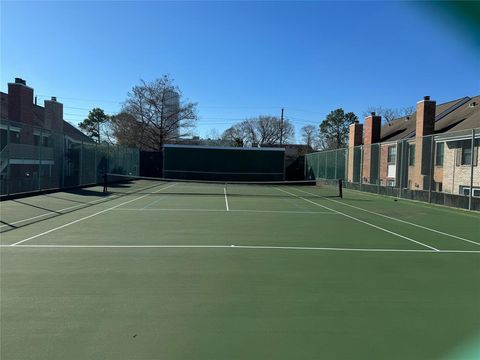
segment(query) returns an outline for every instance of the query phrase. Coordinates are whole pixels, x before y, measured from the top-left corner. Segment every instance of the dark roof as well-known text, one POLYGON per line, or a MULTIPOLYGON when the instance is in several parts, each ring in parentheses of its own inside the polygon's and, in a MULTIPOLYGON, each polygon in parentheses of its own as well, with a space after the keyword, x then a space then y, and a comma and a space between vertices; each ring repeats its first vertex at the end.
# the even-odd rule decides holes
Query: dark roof
POLYGON ((71 124, 64 120, 63 125, 63 134, 69 136, 75 140, 87 142, 91 143, 94 141, 89 137, 87 136, 71 124))
MULTIPOLYGON (((441 133, 472 129, 480 127, 480 95, 473 97, 466 97, 440 104, 436 106, 436 116, 434 129, 436 134, 441 133), (472 103, 476 103, 476 106, 471 106, 472 103)), ((402 117, 394 120, 390 123, 382 126, 381 133, 381 142, 401 140, 415 137, 416 127, 416 112, 408 116, 402 117)))

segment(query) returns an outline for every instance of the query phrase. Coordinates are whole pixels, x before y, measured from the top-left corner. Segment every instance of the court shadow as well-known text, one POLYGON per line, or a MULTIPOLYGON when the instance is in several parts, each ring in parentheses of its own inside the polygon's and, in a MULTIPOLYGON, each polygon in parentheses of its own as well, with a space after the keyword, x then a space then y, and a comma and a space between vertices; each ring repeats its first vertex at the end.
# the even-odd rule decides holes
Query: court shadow
POLYGON ((54 210, 44 207, 32 204, 18 200, 11 200, 14 202, 31 207, 43 210, 50 212, 56 213, 61 214, 55 210, 54 210))
MULTIPOLYGON (((66 191, 62 192, 64 193, 81 196, 85 196, 91 198, 100 198, 108 196, 108 194, 101 192, 103 191, 98 191, 83 189, 79 189, 75 190, 66 191)), ((66 197, 58 196, 59 195, 46 194, 45 196, 56 199, 72 202, 77 203, 81 203, 85 204, 91 201, 82 201, 66 197)))
POLYGON ((16 226, 7 222, 0 220, 0 224, 4 225, 2 226, 7 226, 12 228, 16 228, 16 226))
POLYGON ((83 202, 71 209, 67 210, 57 211, 23 202, 18 200, 11 200, 18 203, 47 211, 47 213, 41 214, 36 216, 31 219, 20 219, 16 221, 9 223, 2 221, 1 222, 10 228, 4 229, 0 229, 0 233, 4 233, 28 226, 34 224, 40 223, 51 219, 78 211, 84 209, 97 205, 105 203, 118 198, 118 196, 108 197, 108 193, 98 197, 102 200, 94 203, 83 202), (16 226, 15 223, 21 224, 16 226))

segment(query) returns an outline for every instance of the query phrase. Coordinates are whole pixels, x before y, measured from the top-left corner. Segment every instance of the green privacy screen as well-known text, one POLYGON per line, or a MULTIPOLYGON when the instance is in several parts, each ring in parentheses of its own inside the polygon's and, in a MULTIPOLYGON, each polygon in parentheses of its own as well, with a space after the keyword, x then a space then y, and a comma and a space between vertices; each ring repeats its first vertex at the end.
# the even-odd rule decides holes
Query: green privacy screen
POLYGON ((164 148, 164 177, 174 179, 184 179, 232 181, 279 181, 284 180, 284 154, 285 152, 283 148, 246 148, 224 147, 216 147, 181 145, 166 145, 164 148))
POLYGON ((336 150, 333 150, 318 152, 305 155, 305 179, 329 179, 333 180, 342 179, 346 179, 346 171, 347 149, 340 149, 336 150))

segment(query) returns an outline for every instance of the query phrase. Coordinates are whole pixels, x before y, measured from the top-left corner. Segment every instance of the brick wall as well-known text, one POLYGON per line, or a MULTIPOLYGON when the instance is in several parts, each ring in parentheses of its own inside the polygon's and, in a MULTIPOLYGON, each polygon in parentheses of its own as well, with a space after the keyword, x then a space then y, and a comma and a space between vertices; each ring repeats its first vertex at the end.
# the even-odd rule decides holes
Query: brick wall
MULTIPOLYGON (((456 165, 456 152, 460 150, 456 147, 454 142, 450 143, 447 142, 445 147, 443 171, 443 192, 458 194, 460 186, 470 186, 471 166, 467 165, 456 165)), ((476 163, 474 167, 474 179, 473 186, 480 187, 480 167, 478 163, 478 156, 476 156, 476 163)), ((478 155, 479 148, 477 146, 475 149, 478 155)))

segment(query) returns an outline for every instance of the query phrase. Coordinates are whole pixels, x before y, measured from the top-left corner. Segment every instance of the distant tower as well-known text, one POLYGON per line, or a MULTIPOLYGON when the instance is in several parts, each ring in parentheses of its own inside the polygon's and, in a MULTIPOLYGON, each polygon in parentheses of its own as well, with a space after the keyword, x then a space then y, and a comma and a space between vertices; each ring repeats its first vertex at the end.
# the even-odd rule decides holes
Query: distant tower
POLYGON ((175 128, 172 132, 172 137, 177 137, 180 135, 180 131, 178 122, 178 114, 180 106, 180 97, 178 93, 173 90, 167 90, 165 95, 164 104, 165 117, 168 119, 167 126, 171 124, 175 124, 175 128))

